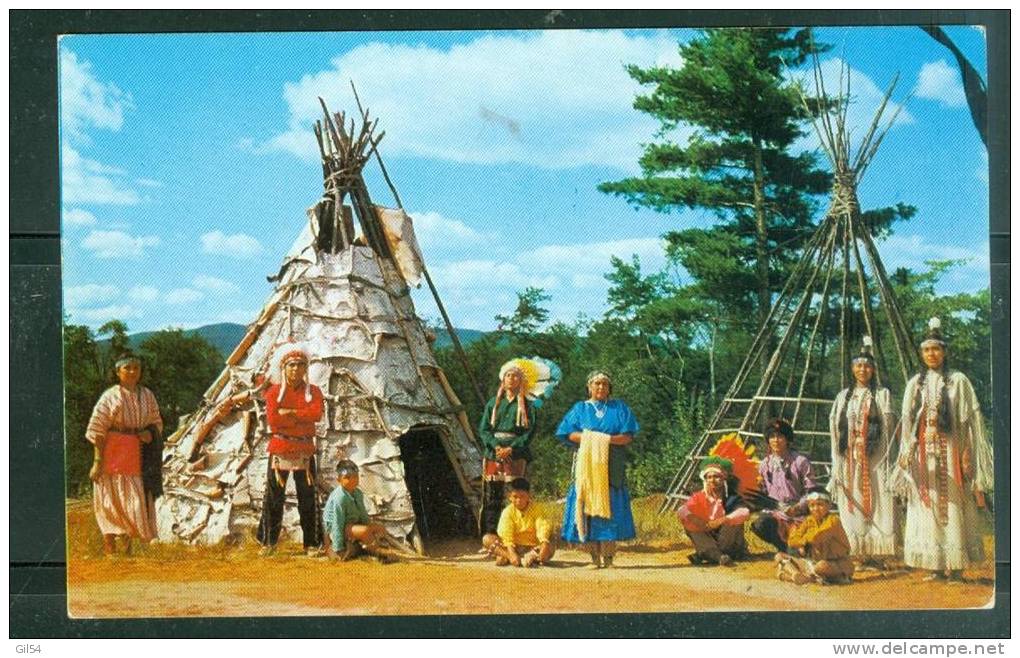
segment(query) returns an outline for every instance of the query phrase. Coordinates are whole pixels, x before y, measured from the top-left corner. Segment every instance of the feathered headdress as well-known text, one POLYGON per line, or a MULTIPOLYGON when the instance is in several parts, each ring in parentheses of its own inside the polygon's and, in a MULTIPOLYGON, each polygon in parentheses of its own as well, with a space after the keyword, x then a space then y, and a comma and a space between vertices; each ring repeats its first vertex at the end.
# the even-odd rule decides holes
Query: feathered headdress
POLYGON ((941 332, 941 320, 937 317, 932 317, 929 321, 923 340, 920 345, 922 349, 927 345, 934 344, 942 346, 944 348, 946 344, 941 332))
MULTIPOLYGON (((281 385, 277 401, 282 401, 287 386, 286 379, 283 375, 284 366, 288 363, 295 361, 302 361, 307 364, 310 360, 308 352, 304 345, 294 342, 281 343, 275 350, 271 362, 270 379, 272 383, 281 385)), ((306 377, 303 383, 305 402, 312 402, 311 390, 306 377)))
MULTIPOLYGON (((714 472, 723 476, 725 493, 725 498, 729 498, 729 481, 732 475, 732 463, 729 459, 716 455, 711 455, 703 459, 699 468, 699 476, 704 482, 709 473, 714 472)), ((707 481, 705 486, 707 492, 707 481)))
POLYGON ((516 424, 521 427, 528 427, 529 423, 526 410, 525 399, 531 399, 535 408, 540 407, 545 399, 549 398, 561 379, 561 372, 558 366, 550 360, 535 356, 515 358, 503 364, 499 371, 500 384, 496 396, 490 420, 492 425, 495 425, 499 406, 506 392, 503 383, 504 375, 513 370, 518 371, 521 375, 523 395, 517 397, 517 407, 516 424))
POLYGON ((736 491, 752 510, 773 509, 778 506, 777 501, 762 493, 759 489, 757 481, 758 477, 758 461, 755 457, 756 449, 754 444, 744 442, 737 432, 722 436, 709 451, 708 455, 727 459, 731 465, 732 479, 736 481, 736 491))
POLYGON ((857 355, 852 359, 854 363, 863 361, 875 364, 875 359, 873 353, 873 342, 870 336, 865 335, 862 340, 862 345, 860 350, 857 355))
POLYGON ((738 482, 738 493, 743 494, 757 489, 757 462, 754 458, 755 452, 755 446, 746 442, 736 433, 726 435, 719 439, 709 452, 709 458, 723 459, 730 464, 730 473, 738 482))

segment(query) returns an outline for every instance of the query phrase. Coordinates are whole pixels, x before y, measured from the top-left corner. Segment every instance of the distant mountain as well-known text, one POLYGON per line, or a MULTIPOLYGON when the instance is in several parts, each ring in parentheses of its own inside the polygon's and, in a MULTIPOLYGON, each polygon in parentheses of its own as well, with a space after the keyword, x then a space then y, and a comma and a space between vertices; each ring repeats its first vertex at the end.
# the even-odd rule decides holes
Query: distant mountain
MULTIPOLYGON (((199 335, 212 345, 225 357, 230 354, 243 338, 246 332, 246 326, 232 323, 220 323, 200 327, 183 331, 187 335, 199 335)), ((129 343, 132 349, 138 349, 141 343, 156 332, 140 332, 128 335, 129 343)))
MULTIPOLYGON (((243 338, 247 330, 246 326, 232 323, 218 323, 184 331, 188 335, 197 334, 213 345, 224 357, 228 356, 240 342, 243 338)), ((467 345, 481 338, 485 332, 469 329, 455 329, 462 345, 467 345)), ((128 336, 131 348, 135 349, 155 332, 139 332, 128 336)), ((452 346, 452 341, 446 329, 437 332, 436 349, 452 346)))
MULTIPOLYGON (((462 329, 454 328, 463 347, 466 346, 482 338, 486 332, 470 329, 462 329)), ((452 340, 448 332, 444 329, 438 331, 434 347, 438 349, 452 346, 452 340)))

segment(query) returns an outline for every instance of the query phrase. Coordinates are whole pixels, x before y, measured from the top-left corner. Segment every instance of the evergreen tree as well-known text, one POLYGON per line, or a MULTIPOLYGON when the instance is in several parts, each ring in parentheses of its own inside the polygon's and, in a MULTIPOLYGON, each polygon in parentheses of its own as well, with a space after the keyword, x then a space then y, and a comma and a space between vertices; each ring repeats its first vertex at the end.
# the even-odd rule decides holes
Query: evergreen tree
POLYGON ((522 292, 517 293, 518 303, 513 314, 509 315, 498 315, 494 318, 498 321, 498 330, 516 336, 524 336, 536 332, 548 319, 548 310, 541 306, 542 302, 550 301, 550 297, 542 288, 528 287, 522 292))
POLYGON ((105 387, 109 385, 112 374, 105 372, 101 364, 99 350, 93 332, 86 326, 65 324, 63 328, 64 384, 64 415, 66 470, 66 491, 69 496, 79 495, 87 490, 89 470, 93 460, 93 449, 84 437, 92 409, 105 387))
POLYGON ((201 400, 205 391, 217 377, 223 366, 222 358, 217 349, 198 334, 186 334, 182 329, 165 329, 154 333, 139 345, 143 363, 143 374, 142 383, 152 390, 158 400, 167 435, 175 430, 180 416, 195 409, 201 400))
POLYGON ((128 326, 122 321, 114 319, 107 322, 99 327, 96 333, 100 337, 107 337, 109 343, 106 356, 107 363, 112 369, 112 364, 121 354, 130 349, 130 341, 127 335, 128 326))
POLYGON ((638 97, 633 106, 660 121, 659 142, 646 145, 640 161, 643 176, 600 184, 600 191, 624 197, 633 204, 667 212, 682 208, 711 210, 720 220, 713 228, 678 231, 670 235, 681 264, 698 280, 722 285, 703 285, 702 290, 709 298, 737 302, 738 316, 746 317, 749 309, 762 321, 769 310, 772 290, 782 282, 782 268, 792 261, 813 227, 812 217, 818 207, 814 196, 829 192, 830 175, 817 167, 815 153, 788 154, 792 142, 803 135, 806 116, 796 85, 783 79, 783 68, 802 64, 815 47, 807 30, 752 28, 706 29, 701 36, 679 47, 684 63, 681 68, 628 66, 629 75, 644 85, 655 85, 650 94, 638 97), (725 258, 694 264, 695 244, 726 252, 725 258), (684 145, 672 141, 672 135, 681 124, 694 130, 684 145), (734 290, 751 292, 749 298, 731 299, 734 290))

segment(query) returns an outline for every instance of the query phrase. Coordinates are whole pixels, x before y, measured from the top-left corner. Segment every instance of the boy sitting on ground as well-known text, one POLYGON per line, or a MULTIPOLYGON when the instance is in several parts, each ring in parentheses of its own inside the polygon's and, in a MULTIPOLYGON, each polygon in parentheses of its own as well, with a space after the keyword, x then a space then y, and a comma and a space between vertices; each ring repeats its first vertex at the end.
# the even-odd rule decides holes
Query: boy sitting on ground
POLYGON ((392 561, 401 550, 382 525, 371 521, 364 504, 364 493, 358 488, 359 480, 358 467, 352 460, 341 460, 336 467, 338 486, 330 493, 323 512, 323 526, 327 541, 326 550, 330 559, 349 560, 364 551, 384 562, 392 561))
POLYGON ((717 564, 728 566, 746 553, 744 533, 744 523, 750 515, 749 509, 734 486, 729 486, 732 469, 730 460, 716 456, 711 456, 702 461, 699 473, 703 483, 703 489, 693 494, 679 510, 678 515, 695 548, 695 553, 688 557, 693 564, 717 564))
POLYGON ((840 522, 838 514, 832 513, 832 502, 825 490, 814 490, 805 497, 810 515, 791 531, 787 542, 792 554, 780 552, 775 557, 778 579, 794 581, 797 585, 813 581, 820 584, 851 583, 854 565, 850 557, 850 546, 848 538, 840 522))
POLYGON ((548 520, 541 516, 537 506, 530 499, 530 483, 525 478, 516 478, 510 484, 509 503, 502 512, 498 523, 497 534, 486 534, 483 538, 483 545, 496 559, 496 566, 513 565, 527 567, 547 564, 555 552, 551 540, 552 527, 548 520))

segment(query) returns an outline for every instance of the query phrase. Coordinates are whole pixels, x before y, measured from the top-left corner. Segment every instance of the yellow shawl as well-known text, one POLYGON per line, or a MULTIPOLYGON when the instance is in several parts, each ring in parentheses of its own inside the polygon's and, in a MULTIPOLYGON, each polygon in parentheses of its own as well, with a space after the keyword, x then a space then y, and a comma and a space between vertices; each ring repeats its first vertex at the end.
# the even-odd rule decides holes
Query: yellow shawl
POLYGON ((594 516, 611 519, 609 488, 609 457, 610 435, 589 430, 583 430, 575 464, 576 503, 575 508, 575 519, 581 541, 586 540, 587 531, 584 516, 594 516))

